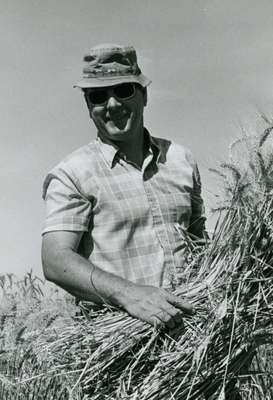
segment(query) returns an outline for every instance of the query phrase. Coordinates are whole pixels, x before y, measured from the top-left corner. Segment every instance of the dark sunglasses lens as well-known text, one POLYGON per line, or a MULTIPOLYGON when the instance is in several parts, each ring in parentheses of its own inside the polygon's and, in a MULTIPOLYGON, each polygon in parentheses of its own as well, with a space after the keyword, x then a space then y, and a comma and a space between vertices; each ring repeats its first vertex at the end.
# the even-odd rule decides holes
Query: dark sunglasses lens
POLYGON ((89 93, 89 99, 91 103, 97 105, 102 104, 106 102, 108 97, 107 92, 106 90, 95 90, 89 93))
POLYGON ((121 99, 125 99, 130 97, 135 93, 135 89, 134 84, 130 83, 126 83, 119 85, 114 88, 114 92, 117 97, 121 99))

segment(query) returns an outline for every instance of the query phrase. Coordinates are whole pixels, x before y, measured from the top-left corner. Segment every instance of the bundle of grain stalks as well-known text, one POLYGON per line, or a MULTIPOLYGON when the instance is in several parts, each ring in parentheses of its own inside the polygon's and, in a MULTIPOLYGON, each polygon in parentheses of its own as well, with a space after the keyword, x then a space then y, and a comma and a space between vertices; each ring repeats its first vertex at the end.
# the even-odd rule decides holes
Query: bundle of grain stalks
MULTIPOLYGON (((154 328, 109 305, 99 309, 82 304, 84 315, 67 318, 62 317, 40 330, 39 334, 30 332, 23 351, 33 354, 32 366, 15 382, 23 387, 43 379, 57 379, 62 390, 62 399, 140 399, 177 399, 182 400, 205 399, 230 400, 236 391, 236 386, 240 386, 243 398, 250 398, 250 386, 246 384, 246 377, 253 378, 257 371, 250 370, 250 363, 258 347, 273 341, 273 195, 273 153, 269 137, 272 129, 270 124, 259 138, 243 138, 236 145, 247 144, 244 159, 247 163, 242 167, 239 160, 223 164, 219 173, 225 181, 226 195, 221 207, 219 220, 211 239, 201 244, 193 241, 181 230, 185 240, 185 256, 188 265, 179 278, 179 284, 174 294, 185 298, 195 306, 196 314, 184 317, 184 326, 172 331, 154 328)), ((257 385, 252 398, 266 398, 257 385)), ((48 389, 48 399, 57 398, 48 389)))

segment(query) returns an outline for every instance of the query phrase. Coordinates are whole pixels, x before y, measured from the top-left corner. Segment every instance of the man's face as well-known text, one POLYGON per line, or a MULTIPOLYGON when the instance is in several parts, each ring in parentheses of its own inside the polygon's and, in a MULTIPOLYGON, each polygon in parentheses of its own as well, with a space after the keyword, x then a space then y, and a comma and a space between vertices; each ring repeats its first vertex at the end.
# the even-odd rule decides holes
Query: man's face
POLYGON ((100 136, 115 141, 129 141, 132 136, 138 134, 138 128, 142 128, 143 118, 143 110, 146 103, 146 99, 140 87, 137 85, 129 83, 119 85, 94 89, 86 89, 86 99, 91 117, 95 124, 99 132, 100 136))

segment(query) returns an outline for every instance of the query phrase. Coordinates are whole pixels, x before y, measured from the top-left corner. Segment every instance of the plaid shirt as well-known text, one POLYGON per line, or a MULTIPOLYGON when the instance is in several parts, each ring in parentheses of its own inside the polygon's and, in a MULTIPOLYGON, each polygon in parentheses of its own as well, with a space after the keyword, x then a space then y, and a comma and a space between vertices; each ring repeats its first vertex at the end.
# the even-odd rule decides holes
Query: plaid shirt
POLYGON ((123 154, 112 146, 97 139, 69 155, 48 174, 44 182, 43 197, 46 203, 46 222, 43 233, 54 231, 84 231, 79 249, 79 253, 88 258, 93 265, 129 280, 141 284, 168 287, 175 282, 177 269, 183 267, 183 238, 179 231, 192 229, 196 235, 203 235, 205 220, 200 181, 197 166, 189 151, 179 145, 164 139, 151 137, 146 130, 150 145, 149 151, 141 170, 126 160, 123 154))

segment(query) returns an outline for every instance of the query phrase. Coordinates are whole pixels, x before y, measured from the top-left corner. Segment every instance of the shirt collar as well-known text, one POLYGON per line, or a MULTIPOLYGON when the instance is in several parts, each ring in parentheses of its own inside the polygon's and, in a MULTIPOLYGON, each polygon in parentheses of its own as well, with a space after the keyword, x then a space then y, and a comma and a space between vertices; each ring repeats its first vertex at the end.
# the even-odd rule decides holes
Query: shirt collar
POLYGON ((145 135, 149 143, 149 149, 152 153, 154 156, 156 163, 158 163, 161 155, 161 149, 159 145, 156 140, 156 138, 152 137, 146 128, 145 129, 145 135))
POLYGON ((101 151, 106 162, 109 166, 112 169, 115 164, 115 162, 117 158, 119 151, 118 147, 114 146, 111 142, 111 144, 103 141, 101 139, 98 135, 96 139, 96 140, 101 151))
MULTIPOLYGON (((102 153, 105 160, 111 169, 112 168, 114 167, 118 159, 118 157, 121 157, 121 153, 118 147, 109 142, 109 143, 102 141, 100 137, 98 135, 96 140, 102 153)), ((144 128, 144 134, 145 140, 149 143, 149 147, 148 150, 152 153, 154 157, 156 162, 158 162, 160 157, 161 151, 159 146, 155 139, 150 134, 146 128, 144 128)))

